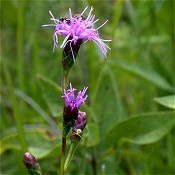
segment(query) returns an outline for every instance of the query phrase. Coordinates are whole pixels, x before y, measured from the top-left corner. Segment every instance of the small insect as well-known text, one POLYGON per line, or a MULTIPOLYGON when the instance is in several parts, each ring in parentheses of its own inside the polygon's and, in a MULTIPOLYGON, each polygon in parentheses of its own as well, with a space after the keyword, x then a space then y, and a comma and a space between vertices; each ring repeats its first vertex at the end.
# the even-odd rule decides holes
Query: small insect
POLYGON ((76 19, 81 18, 83 20, 85 20, 85 17, 83 15, 79 14, 75 14, 74 17, 74 18, 78 18, 76 19))
POLYGON ((70 138, 72 141, 73 143, 77 135, 81 140, 82 142, 82 136, 80 135, 82 132, 82 130, 80 129, 76 129, 76 131, 72 133, 71 137, 70 138))
POLYGON ((68 24, 70 24, 70 19, 68 18, 59 17, 59 20, 62 24, 64 21, 68 24))

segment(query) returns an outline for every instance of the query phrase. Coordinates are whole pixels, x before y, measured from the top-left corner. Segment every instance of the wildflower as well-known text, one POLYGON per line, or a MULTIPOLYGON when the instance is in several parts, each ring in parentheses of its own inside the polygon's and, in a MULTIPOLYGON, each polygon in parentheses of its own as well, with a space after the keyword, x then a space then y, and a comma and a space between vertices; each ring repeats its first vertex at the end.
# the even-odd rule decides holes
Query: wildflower
POLYGON ((87 121, 86 112, 78 111, 78 117, 74 124, 72 128, 72 131, 71 138, 70 138, 72 143, 74 143, 75 139, 82 139, 83 129, 84 131, 87 121))
POLYGON ((100 20, 98 19, 95 20, 95 15, 92 15, 93 7, 91 7, 90 11, 87 17, 83 17, 83 15, 87 9, 89 7, 86 7, 81 14, 73 16, 72 13, 71 9, 69 7, 69 18, 62 18, 56 19, 50 11, 49 12, 51 16, 51 20, 56 24, 52 24, 42 25, 45 26, 54 26, 55 30, 53 35, 54 43, 53 52, 56 47, 57 47, 58 41, 58 37, 59 35, 63 35, 66 37, 65 38, 60 47, 60 48, 64 48, 68 47, 65 51, 66 54, 71 52, 74 61, 75 61, 75 57, 78 52, 80 45, 81 45, 83 41, 84 43, 88 41, 94 41, 97 46, 98 46, 105 57, 108 57, 106 56, 107 52, 108 51, 106 50, 111 48, 104 43, 112 40, 105 40, 100 38, 98 30, 107 23, 108 20, 106 21, 101 25, 97 28, 94 27, 95 23, 100 20))
POLYGON ((86 87, 84 87, 83 91, 79 91, 77 96, 75 99, 75 94, 73 93, 77 90, 76 89, 72 87, 71 82, 70 85, 70 89, 66 91, 64 88, 64 93, 62 97, 64 98, 65 102, 64 112, 63 117, 64 115, 64 120, 68 121, 72 121, 70 120, 75 119, 75 121, 78 117, 78 111, 81 105, 84 103, 88 96, 86 95, 85 97, 85 94, 88 88, 86 87))
POLYGON ((74 124, 72 131, 75 132, 76 132, 77 129, 81 129, 79 130, 83 131, 85 127, 87 122, 86 113, 87 112, 78 111, 78 117, 74 124))

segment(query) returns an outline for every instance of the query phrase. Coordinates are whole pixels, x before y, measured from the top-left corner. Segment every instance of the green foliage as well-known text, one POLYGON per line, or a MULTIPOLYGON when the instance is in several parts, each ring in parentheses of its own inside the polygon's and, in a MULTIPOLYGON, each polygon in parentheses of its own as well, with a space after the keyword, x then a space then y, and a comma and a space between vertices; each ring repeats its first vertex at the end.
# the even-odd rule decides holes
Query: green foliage
POLYGON ((106 138, 106 142, 110 148, 110 146, 117 147, 117 145, 123 144, 121 143, 123 142, 129 142, 142 145, 143 144, 148 144, 153 143, 157 141, 166 135, 174 125, 174 113, 172 112, 168 112, 160 113, 162 112, 158 112, 156 113, 143 115, 143 114, 135 117, 131 117, 128 119, 114 125, 108 132, 106 138), (114 138, 116 139, 111 139, 114 138))
MULTIPOLYGON (((1 73, 1 119, 0 152, 2 164, 1 169, 1 174, 26 174, 22 160, 23 153, 28 149, 39 161, 43 174, 56 174, 59 170, 61 150, 61 138, 63 106, 61 85, 62 75, 61 59, 62 55, 62 49, 58 48, 52 53, 53 41, 52 34, 55 28, 41 28, 42 24, 50 24, 50 18, 48 10, 52 11, 56 17, 68 17, 68 7, 72 8, 73 14, 80 13, 86 5, 94 7, 94 13, 99 20, 97 27, 109 18, 108 23, 98 31, 102 39, 113 39, 109 44, 111 49, 107 55, 109 59, 105 60, 96 45, 90 42, 82 45, 79 52, 75 63, 70 71, 70 81, 77 90, 88 85, 88 102, 82 106, 82 110, 87 112, 88 121, 87 126, 83 133, 83 139, 75 153, 72 161, 67 170, 67 174, 158 174, 174 174, 174 120, 175 99, 174 92, 175 87, 174 74, 174 24, 173 1, 169 0, 161 1, 154 0, 150 1, 100 1, 87 1, 83 2, 77 1, 10 1, 1 2, 1 58, 0 63, 2 68, 1 73)), ((64 39, 60 36, 59 43, 64 39)), ((68 145, 71 143, 68 138, 68 145)))
POLYGON ((50 113, 51 113, 53 117, 57 117, 60 115, 60 111, 62 115, 62 111, 63 101, 62 103, 61 98, 57 98, 62 96, 62 92, 61 87, 56 84, 56 83, 51 80, 47 79, 48 78, 41 76, 43 75, 38 75, 38 77, 40 81, 41 93, 43 97, 43 98, 47 104, 48 108, 50 109, 50 113))
POLYGON ((92 123, 88 123, 87 133, 88 131, 87 138, 88 136, 87 141, 87 147, 93 147, 97 145, 98 143, 99 145, 99 137, 100 139, 99 134, 99 129, 97 124, 90 122, 92 123))
POLYGON ((131 63, 123 61, 117 60, 113 61, 109 61, 109 64, 120 67, 121 68, 130 73, 132 73, 149 81, 154 84, 163 89, 171 92, 172 91, 173 93, 174 89, 162 76, 161 78, 161 75, 156 72, 152 70, 150 70, 140 65, 132 65, 131 63))
MULTIPOLYGON (((61 149, 59 148, 61 144, 60 137, 56 137, 51 133, 49 132, 49 128, 46 126, 38 126, 36 125, 34 126, 29 125, 25 126, 25 134, 28 145, 28 149, 30 153, 31 152, 39 159, 40 159, 47 156, 52 153, 55 149, 61 149)), ((4 137, 1 141, 1 148, 0 152, 1 154, 10 149, 14 150, 12 149, 20 150, 20 144, 17 138, 18 137, 18 133, 16 131, 12 131, 5 136, 4 137)))
POLYGON ((172 96, 158 97, 154 99, 154 100, 158 103, 162 105, 171 109, 175 109, 175 95, 170 95, 172 96))

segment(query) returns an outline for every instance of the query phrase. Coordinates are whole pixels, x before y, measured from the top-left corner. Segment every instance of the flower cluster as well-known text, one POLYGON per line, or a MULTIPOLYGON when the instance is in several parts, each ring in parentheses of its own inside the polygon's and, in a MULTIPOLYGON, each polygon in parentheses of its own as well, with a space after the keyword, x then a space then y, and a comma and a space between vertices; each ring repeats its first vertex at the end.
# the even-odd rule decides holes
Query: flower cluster
POLYGON ((94 41, 100 49, 104 56, 107 57, 106 55, 107 53, 107 49, 109 49, 111 48, 104 43, 112 40, 105 40, 100 38, 99 35, 98 31, 102 26, 106 24, 108 20, 106 21, 101 25, 97 28, 94 27, 94 24, 100 19, 96 19, 95 21, 95 15, 92 15, 93 8, 91 7, 90 11, 87 17, 83 17, 83 15, 87 9, 89 7, 86 7, 81 14, 80 14, 73 16, 72 13, 71 9, 69 7, 69 18, 62 18, 56 19, 50 11, 49 12, 51 16, 51 20, 54 21, 55 24, 51 24, 43 25, 44 26, 53 26, 55 27, 54 36, 53 34, 54 42, 54 46, 53 50, 57 47, 58 41, 58 35, 62 35, 66 36, 63 42, 60 47, 61 48, 65 48, 68 43, 72 52, 72 56, 74 54, 72 46, 79 42, 80 44, 83 40, 85 42, 90 41, 94 41))
POLYGON ((84 87, 83 91, 79 91, 77 96, 75 99, 75 94, 73 93, 77 90, 74 88, 73 89, 71 83, 70 82, 70 88, 67 92, 64 88, 64 93, 62 97, 64 98, 66 106, 70 106, 72 110, 75 108, 79 109, 82 104, 84 103, 88 96, 86 95, 85 97, 86 90, 87 92, 88 87, 84 87))
MULTIPOLYGON (((63 127, 64 125, 63 135, 66 137, 69 132, 69 131, 72 127, 72 134, 76 136, 76 134, 78 130, 81 135, 86 125, 87 120, 86 119, 86 113, 84 112, 79 111, 80 106, 84 103, 88 96, 86 95, 85 94, 88 88, 86 86, 81 92, 80 90, 75 98, 75 93, 76 89, 72 87, 71 82, 70 84, 70 89, 66 90, 67 89, 64 89, 63 96, 65 103, 65 105, 63 113, 63 127)), ((78 135, 79 137, 79 134, 78 135)))
POLYGON ((75 99, 75 93, 76 89, 72 87, 71 82, 70 85, 70 89, 66 91, 64 88, 64 92, 62 97, 63 97, 65 101, 64 113, 63 114, 64 120, 69 122, 70 121, 73 119, 76 120, 78 117, 78 111, 81 105, 84 103, 88 96, 86 95, 85 94, 88 88, 86 87, 81 91, 79 91, 77 96, 75 99))

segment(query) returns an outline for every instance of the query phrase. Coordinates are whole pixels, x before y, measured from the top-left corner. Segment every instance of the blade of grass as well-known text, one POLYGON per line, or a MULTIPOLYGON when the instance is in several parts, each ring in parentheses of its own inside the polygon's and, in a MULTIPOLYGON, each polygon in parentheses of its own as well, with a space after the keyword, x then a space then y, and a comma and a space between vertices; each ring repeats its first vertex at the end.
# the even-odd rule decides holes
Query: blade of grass
POLYGON ((175 130, 173 127, 172 132, 169 133, 167 140, 168 154, 168 164, 170 168, 174 171, 173 174, 175 173, 175 169, 173 168, 174 166, 173 162, 174 158, 174 143, 175 141, 174 136, 175 130))
MULTIPOLYGON (((119 22, 120 17, 121 15, 124 2, 123 0, 119 0, 121 1, 116 1, 114 5, 115 5, 115 8, 112 20, 111 24, 112 23, 111 31, 112 39, 114 40, 115 37, 114 36, 116 32, 115 33, 118 24, 119 22)), ((112 44, 112 43, 113 42, 108 43, 110 44, 110 48, 112 44)))
POLYGON ((118 60, 108 61, 108 65, 120 67, 122 69, 128 72, 136 75, 152 83, 162 89, 166 90, 170 92, 174 92, 174 89, 172 85, 168 83, 166 79, 165 79, 159 74, 155 71, 147 68, 141 65, 135 65, 131 63, 122 60, 116 59, 118 60))
POLYGON ((14 93, 21 98, 36 110, 43 118, 45 120, 49 123, 50 127, 54 130, 55 133, 60 134, 60 132, 58 131, 56 123, 52 119, 37 103, 31 98, 28 96, 23 92, 18 89, 16 89, 15 88, 14 93))
POLYGON ((124 116, 126 116, 126 110, 125 110, 123 105, 122 102, 120 95, 120 93, 117 83, 115 79, 115 76, 113 72, 110 67, 108 67, 108 71, 112 82, 112 84, 114 91, 114 95, 116 99, 116 105, 118 108, 118 114, 120 117, 120 119, 123 119, 124 116))
POLYGON ((100 66, 102 67, 99 73, 98 80, 97 78, 96 84, 93 91, 91 103, 92 105, 91 104, 92 108, 93 109, 97 95, 99 87, 100 89, 100 84, 103 78, 105 72, 107 68, 107 67, 103 65, 104 66, 100 66))
POLYGON ((5 60, 4 58, 3 67, 4 71, 7 84, 9 92, 10 100, 12 104, 12 108, 15 120, 17 127, 18 132, 19 134, 19 138, 22 150, 22 152, 26 152, 28 150, 26 141, 24 131, 21 117, 20 112, 19 112, 17 103, 14 93, 14 88, 13 86, 11 77, 8 69, 7 68, 5 61, 5 60))
POLYGON ((18 18, 17 21, 17 31, 16 36, 17 34, 17 38, 16 42, 17 40, 16 46, 17 44, 17 59, 18 57, 17 64, 18 77, 19 83, 18 81, 20 89, 23 89, 24 91, 24 62, 23 49, 24 51, 23 44, 23 33, 24 29, 23 28, 24 22, 23 18, 24 18, 25 1, 19 1, 18 4, 19 2, 17 13, 18 11, 17 18, 18 18))

